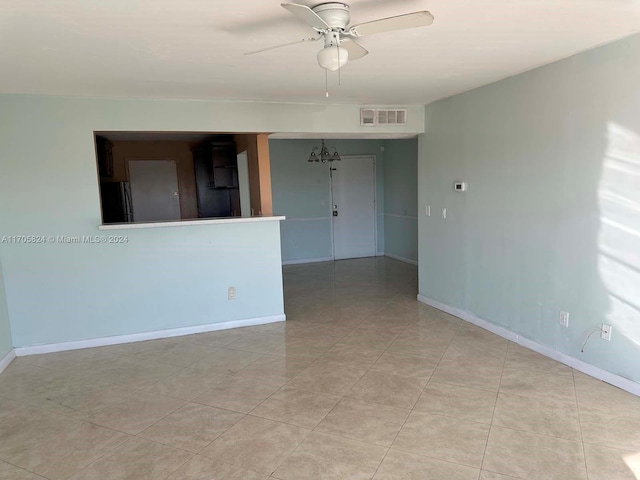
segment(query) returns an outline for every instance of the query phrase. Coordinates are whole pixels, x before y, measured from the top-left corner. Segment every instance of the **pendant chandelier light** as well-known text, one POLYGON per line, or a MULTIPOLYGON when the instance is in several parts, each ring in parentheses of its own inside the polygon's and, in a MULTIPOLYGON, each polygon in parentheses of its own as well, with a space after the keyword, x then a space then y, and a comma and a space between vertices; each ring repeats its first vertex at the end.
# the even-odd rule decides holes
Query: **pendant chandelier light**
POLYGON ((338 153, 336 147, 330 147, 334 150, 332 154, 329 149, 326 145, 324 140, 321 140, 321 147, 313 147, 310 155, 307 162, 321 162, 323 163, 337 161, 341 161, 340 155, 338 153), (319 154, 315 153, 319 151, 319 154))

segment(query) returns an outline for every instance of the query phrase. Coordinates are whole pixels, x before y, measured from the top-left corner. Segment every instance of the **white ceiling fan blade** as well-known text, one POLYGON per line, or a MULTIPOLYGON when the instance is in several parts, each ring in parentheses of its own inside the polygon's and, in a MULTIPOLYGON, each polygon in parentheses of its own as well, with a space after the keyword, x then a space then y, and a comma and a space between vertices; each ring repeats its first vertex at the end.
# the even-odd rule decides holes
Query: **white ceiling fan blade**
POLYGON ((313 27, 320 30, 325 30, 331 28, 327 23, 310 8, 308 6, 290 3, 282 3, 281 6, 286 9, 301 20, 313 27))
POLYGON ((432 24, 434 19, 433 15, 427 11, 420 11, 412 13, 381 19, 352 26, 349 30, 349 34, 357 37, 379 33, 418 27, 428 26, 432 24))
POLYGON ((348 51, 348 55, 349 61, 356 60, 365 56, 369 54, 367 50, 359 44, 353 40, 348 38, 344 38, 341 43, 340 46, 344 48, 348 51))
POLYGON ((323 36, 317 36, 319 37, 307 38, 283 44, 278 45, 244 53, 244 55, 251 55, 263 52, 293 45, 306 42, 311 42, 319 40, 323 36))

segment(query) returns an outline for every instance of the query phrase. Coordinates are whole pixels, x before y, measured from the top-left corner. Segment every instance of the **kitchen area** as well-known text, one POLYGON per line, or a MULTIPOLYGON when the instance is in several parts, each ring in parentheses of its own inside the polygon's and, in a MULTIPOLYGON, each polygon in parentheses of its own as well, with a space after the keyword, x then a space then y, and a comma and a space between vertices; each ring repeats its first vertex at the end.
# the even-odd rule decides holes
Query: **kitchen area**
POLYGON ((97 168, 99 179, 103 224, 177 221, 218 218, 271 216, 271 195, 270 166, 267 134, 234 134, 163 132, 95 132, 97 168))

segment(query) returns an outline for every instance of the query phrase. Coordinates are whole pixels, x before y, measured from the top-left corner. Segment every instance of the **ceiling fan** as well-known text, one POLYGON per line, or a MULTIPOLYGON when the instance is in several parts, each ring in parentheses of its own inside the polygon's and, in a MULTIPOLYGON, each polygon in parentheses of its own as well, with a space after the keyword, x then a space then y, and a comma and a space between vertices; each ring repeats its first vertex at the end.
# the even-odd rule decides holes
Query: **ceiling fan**
POLYGON ((281 6, 314 29, 317 36, 245 53, 246 56, 304 42, 314 42, 324 39, 324 48, 318 52, 317 56, 319 65, 323 68, 330 71, 336 71, 346 64, 350 60, 356 60, 370 53, 354 40, 360 37, 380 33, 432 25, 434 18, 429 11, 419 11, 402 15, 384 18, 356 25, 349 26, 350 18, 350 8, 348 4, 340 2, 326 2, 312 7, 291 3, 282 3, 281 6))

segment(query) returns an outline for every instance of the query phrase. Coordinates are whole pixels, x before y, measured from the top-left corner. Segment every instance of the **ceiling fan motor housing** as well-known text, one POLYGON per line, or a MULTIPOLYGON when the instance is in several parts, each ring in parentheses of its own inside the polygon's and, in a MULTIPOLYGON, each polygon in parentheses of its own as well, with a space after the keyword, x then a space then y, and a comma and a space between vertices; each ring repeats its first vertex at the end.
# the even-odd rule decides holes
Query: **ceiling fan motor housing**
POLYGON ((349 7, 347 4, 335 2, 330 2, 326 3, 323 3, 311 8, 319 16, 333 29, 339 29, 344 30, 349 25, 350 19, 350 14, 349 7))

